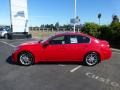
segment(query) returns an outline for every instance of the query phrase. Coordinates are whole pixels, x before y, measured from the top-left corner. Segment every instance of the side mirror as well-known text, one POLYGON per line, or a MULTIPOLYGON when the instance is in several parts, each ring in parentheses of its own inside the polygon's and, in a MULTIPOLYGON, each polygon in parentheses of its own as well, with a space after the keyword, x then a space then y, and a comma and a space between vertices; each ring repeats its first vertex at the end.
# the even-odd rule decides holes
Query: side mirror
POLYGON ((49 44, 49 42, 44 42, 43 45, 43 47, 47 47, 49 44))

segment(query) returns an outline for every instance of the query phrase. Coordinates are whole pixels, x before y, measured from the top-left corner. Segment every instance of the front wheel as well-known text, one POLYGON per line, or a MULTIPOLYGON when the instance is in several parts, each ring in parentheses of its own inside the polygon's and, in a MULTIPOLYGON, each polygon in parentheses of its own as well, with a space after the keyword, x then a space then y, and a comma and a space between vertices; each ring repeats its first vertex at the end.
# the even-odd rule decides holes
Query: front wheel
POLYGON ((20 54, 18 58, 18 60, 21 65, 28 66, 33 64, 34 63, 34 59, 32 54, 28 52, 24 52, 20 54))
POLYGON ((89 66, 93 66, 97 64, 98 62, 99 64, 100 59, 98 54, 94 52, 92 52, 90 53, 85 56, 84 63, 89 66))
POLYGON ((6 39, 8 39, 8 34, 5 34, 4 37, 6 39))

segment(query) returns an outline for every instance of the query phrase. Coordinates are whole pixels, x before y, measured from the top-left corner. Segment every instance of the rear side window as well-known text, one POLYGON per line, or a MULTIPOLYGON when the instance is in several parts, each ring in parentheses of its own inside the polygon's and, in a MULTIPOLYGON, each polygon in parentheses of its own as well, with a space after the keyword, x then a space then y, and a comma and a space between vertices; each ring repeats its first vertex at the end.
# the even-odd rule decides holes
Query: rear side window
POLYGON ((67 35, 65 40, 68 42, 65 44, 71 44, 84 43, 89 43, 90 42, 90 38, 86 37, 87 36, 75 35, 67 35))
POLYGON ((70 42, 71 44, 78 43, 77 37, 74 35, 72 36, 70 36, 70 42))
POLYGON ((90 42, 90 38, 89 38, 85 36, 79 36, 81 35, 77 36, 78 43, 89 43, 90 42))

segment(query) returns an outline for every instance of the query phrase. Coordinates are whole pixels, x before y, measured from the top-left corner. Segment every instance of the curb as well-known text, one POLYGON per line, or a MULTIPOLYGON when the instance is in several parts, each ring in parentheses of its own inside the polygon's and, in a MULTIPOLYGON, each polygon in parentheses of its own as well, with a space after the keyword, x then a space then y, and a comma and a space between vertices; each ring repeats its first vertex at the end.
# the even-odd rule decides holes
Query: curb
POLYGON ((120 49, 111 48, 112 51, 115 52, 120 52, 120 49))

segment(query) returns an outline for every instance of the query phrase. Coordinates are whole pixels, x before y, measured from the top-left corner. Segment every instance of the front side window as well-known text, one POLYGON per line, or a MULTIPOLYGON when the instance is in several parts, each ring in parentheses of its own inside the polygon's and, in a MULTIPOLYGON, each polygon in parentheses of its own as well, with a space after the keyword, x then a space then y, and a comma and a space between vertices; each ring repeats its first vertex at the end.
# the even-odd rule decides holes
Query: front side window
POLYGON ((50 39, 50 44, 65 44, 65 39, 64 41, 65 36, 59 36, 57 37, 56 37, 51 40, 50 39))

